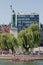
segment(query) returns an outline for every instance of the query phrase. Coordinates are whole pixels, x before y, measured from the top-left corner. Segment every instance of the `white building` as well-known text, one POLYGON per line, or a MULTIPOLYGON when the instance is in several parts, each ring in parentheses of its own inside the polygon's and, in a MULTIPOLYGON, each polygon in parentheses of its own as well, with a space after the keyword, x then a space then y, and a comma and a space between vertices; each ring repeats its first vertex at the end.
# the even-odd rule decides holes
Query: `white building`
POLYGON ((18 28, 11 28, 10 33, 14 35, 15 38, 17 38, 18 32, 18 28))

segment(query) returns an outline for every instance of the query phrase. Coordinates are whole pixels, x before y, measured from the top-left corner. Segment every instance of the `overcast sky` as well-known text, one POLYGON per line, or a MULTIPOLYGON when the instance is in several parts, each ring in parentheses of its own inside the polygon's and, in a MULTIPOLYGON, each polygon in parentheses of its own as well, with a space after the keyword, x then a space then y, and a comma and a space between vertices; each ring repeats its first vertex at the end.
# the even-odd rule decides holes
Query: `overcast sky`
POLYGON ((9 24, 7 23, 11 22, 11 11, 10 6, 12 3, 13 8, 17 14, 17 12, 21 12, 22 11, 24 13, 30 13, 35 12, 39 14, 39 17, 40 21, 39 19, 40 23, 43 23, 43 0, 0 0, 0 24, 9 24))

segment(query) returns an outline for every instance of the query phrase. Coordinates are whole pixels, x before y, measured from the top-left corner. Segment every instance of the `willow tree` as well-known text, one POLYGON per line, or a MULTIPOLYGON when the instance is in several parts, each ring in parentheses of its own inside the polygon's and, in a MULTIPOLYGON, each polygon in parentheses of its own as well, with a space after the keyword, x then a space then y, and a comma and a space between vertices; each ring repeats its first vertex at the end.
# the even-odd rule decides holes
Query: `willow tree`
POLYGON ((30 47, 30 44, 33 40, 32 35, 29 30, 29 33, 27 30, 23 30, 19 33, 18 37, 18 41, 19 45, 27 51, 28 51, 30 47))
POLYGON ((18 46, 17 45, 17 41, 15 37, 13 36, 15 35, 9 34, 0 34, 0 47, 1 49, 5 49, 7 46, 7 48, 12 50, 13 52, 14 47, 18 46))
POLYGON ((28 28, 31 30, 32 34, 34 40, 33 41, 34 47, 38 46, 40 43, 41 38, 40 33, 39 25, 37 24, 33 24, 28 28))
POLYGON ((18 43, 17 45, 17 39, 11 34, 9 34, 7 35, 8 39, 6 41, 8 48, 12 50, 13 53, 14 47, 17 47, 18 43))
POLYGON ((0 34, 0 49, 4 49, 5 47, 5 45, 3 39, 2 34, 0 34))
POLYGON ((26 29, 19 32, 18 37, 18 41, 19 45, 25 49, 27 51, 28 51, 30 47, 31 49, 37 46, 38 46, 38 45, 40 41, 40 32, 38 24, 31 24, 33 25, 29 25, 31 26, 27 28, 26 29))

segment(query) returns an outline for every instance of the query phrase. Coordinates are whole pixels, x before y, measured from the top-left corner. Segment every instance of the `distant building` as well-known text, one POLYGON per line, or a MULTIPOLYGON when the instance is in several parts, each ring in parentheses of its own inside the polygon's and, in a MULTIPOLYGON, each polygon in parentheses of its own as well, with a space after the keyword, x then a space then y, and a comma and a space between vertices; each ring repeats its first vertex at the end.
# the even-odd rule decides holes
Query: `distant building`
POLYGON ((18 32, 26 28, 32 24, 34 23, 35 25, 36 23, 39 24, 39 14, 33 13, 31 14, 17 14, 17 24, 18 32))
POLYGON ((41 40, 40 46, 43 46, 43 24, 40 24, 40 28, 41 40))
POLYGON ((10 33, 14 35, 14 37, 18 38, 17 37, 18 33, 18 28, 11 28, 10 31, 10 33))
POLYGON ((35 25, 36 23, 39 24, 39 14, 35 13, 29 14, 21 14, 23 13, 19 14, 21 13, 16 14, 14 10, 12 10, 12 17, 11 24, 11 28, 10 33, 14 34, 15 37, 17 37, 18 32, 19 32, 24 29, 28 27, 29 26, 34 23, 35 25))
POLYGON ((10 33, 10 25, 0 25, 0 33, 10 33))

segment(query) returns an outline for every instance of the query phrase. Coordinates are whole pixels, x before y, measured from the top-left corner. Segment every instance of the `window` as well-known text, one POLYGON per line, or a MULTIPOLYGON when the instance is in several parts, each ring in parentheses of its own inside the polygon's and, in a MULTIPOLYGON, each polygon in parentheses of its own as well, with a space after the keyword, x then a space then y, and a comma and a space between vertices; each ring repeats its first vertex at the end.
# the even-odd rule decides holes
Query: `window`
POLYGON ((17 20, 17 23, 21 23, 20 19, 18 22, 17 20))
POLYGON ((23 26, 25 26, 25 23, 23 23, 23 26))
POLYGON ((25 17, 25 15, 19 15, 16 17, 21 18, 25 17))
POLYGON ((35 15, 31 15, 29 16, 33 18, 34 16, 35 15))
POLYGON ((19 30, 21 30, 21 27, 18 27, 19 30))
POLYGON ((25 24, 25 26, 29 26, 29 24, 25 24))
POLYGON ((22 24, 20 23, 18 23, 17 26, 22 26, 22 24))
POLYGON ((30 20, 30 18, 26 18, 25 20, 30 20))

